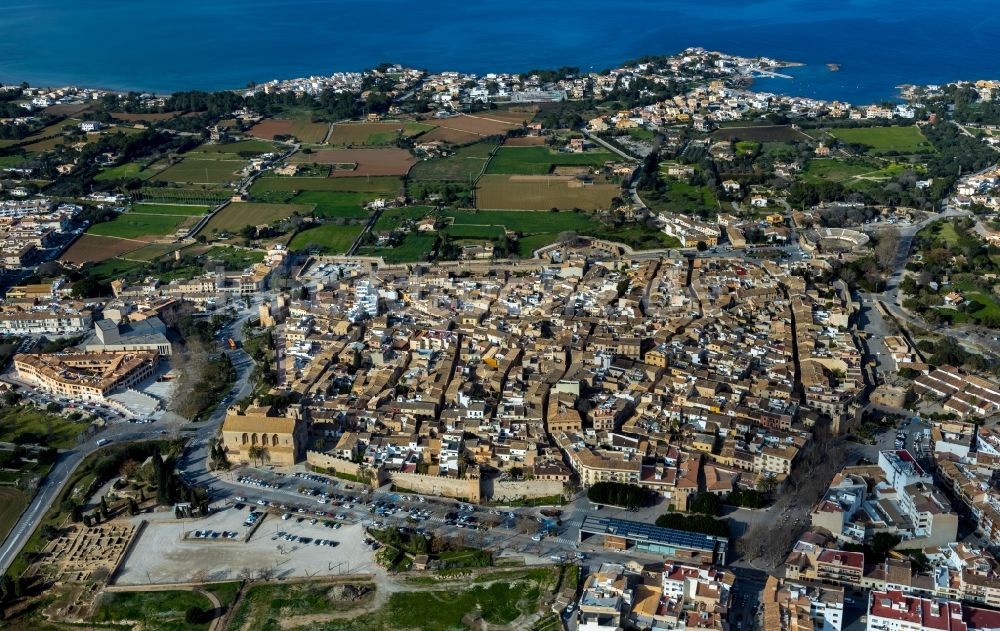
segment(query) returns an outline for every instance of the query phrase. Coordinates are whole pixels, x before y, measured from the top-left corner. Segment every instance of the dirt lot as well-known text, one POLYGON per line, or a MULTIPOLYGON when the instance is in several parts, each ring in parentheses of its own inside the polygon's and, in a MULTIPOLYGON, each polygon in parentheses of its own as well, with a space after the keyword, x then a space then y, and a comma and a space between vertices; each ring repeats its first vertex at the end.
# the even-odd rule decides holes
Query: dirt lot
POLYGON ((306 120, 296 119, 265 119, 251 128, 250 133, 255 137, 273 140, 275 136, 286 135, 295 137, 300 141, 306 143, 323 143, 331 126, 327 123, 314 123, 306 120))
POLYGON ((504 143, 504 146, 522 147, 543 146, 545 145, 545 138, 541 136, 524 136, 520 137, 515 137, 507 138, 504 143))
POLYGON ((61 261, 79 264, 90 262, 98 262, 109 259, 124 253, 139 249, 149 244, 145 241, 85 234, 78 238, 73 244, 60 258, 61 261))
POLYGON ((379 148, 377 149, 327 149, 315 151, 310 154, 297 153, 291 158, 292 162, 344 165, 355 164, 355 168, 338 168, 331 171, 331 177, 380 176, 398 176, 405 175, 416 160, 408 151, 396 148, 379 148))
POLYGON ((345 525, 338 530, 310 524, 308 519, 298 523, 295 519, 283 520, 273 515, 267 516, 247 542, 241 541, 246 531, 242 524, 248 512, 248 508, 243 510, 226 509, 202 519, 177 521, 168 513, 142 517, 152 519, 135 544, 115 583, 122 585, 186 582, 197 576, 213 580, 236 578, 243 569, 270 570, 277 577, 297 577, 346 573, 349 565, 351 573, 380 571, 374 563, 372 550, 362 542, 363 530, 361 524, 345 525), (218 539, 206 540, 185 538, 186 534, 194 530, 237 531, 241 538, 236 540, 218 539), (277 531, 308 537, 338 541, 335 547, 290 542, 274 537, 277 531))
POLYGON ((477 115, 464 115, 442 119, 434 119, 439 127, 421 136, 421 141, 441 141, 462 144, 474 141, 485 136, 505 134, 509 130, 520 126, 522 121, 530 118, 531 114, 503 113, 489 112, 477 115))
POLYGON ((479 181, 477 185, 476 207, 482 209, 547 210, 551 208, 592 210, 610 207, 612 199, 621 193, 620 188, 612 184, 594 184, 583 187, 575 178, 567 176, 525 176, 485 175, 479 181))
POLYGON ((774 126, 732 127, 719 129, 712 133, 712 138, 718 140, 745 141, 770 142, 786 142, 808 140, 808 136, 788 125, 778 125, 774 126))

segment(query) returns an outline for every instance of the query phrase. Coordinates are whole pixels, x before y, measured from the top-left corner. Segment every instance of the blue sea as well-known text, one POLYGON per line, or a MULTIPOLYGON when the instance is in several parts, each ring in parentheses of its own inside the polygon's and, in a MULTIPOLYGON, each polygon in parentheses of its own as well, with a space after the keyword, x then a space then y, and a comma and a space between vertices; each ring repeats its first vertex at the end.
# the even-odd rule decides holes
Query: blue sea
POLYGON ((758 89, 862 103, 894 98, 898 83, 941 83, 957 79, 1000 78, 1000 15, 996 0, 839 0, 770 0, 759 2, 732 0, 577 0, 556 2, 541 0, 354 0, 7 0, 0 5, 0 81, 27 81, 35 85, 75 85, 160 92, 241 87, 250 82, 368 68, 384 61, 435 70, 456 70, 480 73, 570 66, 600 70, 646 54, 670 54, 694 45, 748 56, 764 55, 808 64, 790 72, 795 78, 759 80, 758 89), (827 63, 840 64, 840 72, 827 70, 827 63))

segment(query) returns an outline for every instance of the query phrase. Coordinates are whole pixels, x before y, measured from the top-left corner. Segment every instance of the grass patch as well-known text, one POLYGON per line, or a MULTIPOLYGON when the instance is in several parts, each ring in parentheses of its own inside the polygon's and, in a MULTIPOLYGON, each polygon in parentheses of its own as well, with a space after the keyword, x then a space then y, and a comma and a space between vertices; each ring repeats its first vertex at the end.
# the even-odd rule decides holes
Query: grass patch
POLYGON ((254 203, 250 202, 237 202, 230 204, 213 216, 201 230, 199 234, 204 234, 210 238, 214 235, 224 233, 234 233, 246 226, 268 225, 272 223, 290 217, 295 211, 305 216, 313 210, 311 205, 254 203))
POLYGON ((468 613, 479 613, 487 623, 498 625, 510 625, 522 615, 537 611, 544 586, 551 578, 552 570, 545 570, 545 578, 540 581, 531 576, 517 577, 506 575, 489 585, 480 584, 453 589, 413 592, 398 592, 390 595, 386 605, 378 611, 351 619, 337 620, 326 623, 326 629, 345 631, 386 631, 398 629, 421 629, 425 631, 445 631, 463 627, 462 618, 468 613))
POLYGON ((844 182, 858 176, 872 173, 878 171, 878 168, 863 162, 849 162, 838 159, 824 159, 811 159, 802 175, 802 180, 816 183, 827 182, 844 182))
POLYGON ((290 251, 308 251, 317 250, 325 253, 336 254, 345 254, 363 229, 362 225, 345 225, 325 224, 317 227, 308 229, 298 233, 293 237, 289 245, 290 251))
POLYGON ((147 262, 143 260, 126 260, 119 258, 111 258, 95 264, 87 269, 87 273, 90 277, 100 281, 112 280, 118 277, 125 276, 132 272, 145 267, 147 262))
POLYGON ((841 128, 830 130, 830 134, 842 142, 866 145, 869 149, 869 152, 875 154, 898 153, 908 154, 917 153, 934 153, 934 147, 917 126, 888 126, 884 127, 841 128))
POLYGON ((350 145, 381 146, 393 144, 402 137, 411 137, 435 129, 435 125, 413 122, 364 122, 334 124, 328 144, 333 145, 350 145))
POLYGON ((374 232, 392 231, 397 229, 405 220, 415 221, 419 220, 426 216, 432 209, 427 206, 414 206, 410 207, 403 207, 383 209, 373 227, 374 232))
POLYGON ((399 180, 395 178, 373 178, 381 180, 373 185, 363 181, 368 178, 341 178, 298 176, 266 176, 257 179, 251 188, 251 195, 264 195, 270 193, 293 193, 309 191, 330 192, 377 192, 391 194, 395 194, 399 187, 399 180), (344 180, 355 180, 352 186, 343 184, 344 180), (383 179, 392 181, 382 183, 383 179))
POLYGON ((138 203, 132 206, 129 212, 139 214, 171 215, 180 216, 199 216, 207 214, 211 209, 211 207, 202 205, 162 204, 138 203))
POLYGON ((172 215, 154 215, 126 212, 119 215, 110 221, 94 225, 87 232, 88 234, 133 239, 146 236, 161 236, 174 233, 188 219, 184 216, 172 215))
POLYGON ((4 507, 0 514, 0 541, 5 540, 7 536, 16 524, 21 513, 28 505, 30 498, 27 493, 19 489, 9 486, 0 486, 0 504, 4 507))
POLYGON ((298 194, 291 200, 295 203, 302 205, 311 204, 315 206, 312 214, 317 217, 332 218, 366 218, 371 213, 363 207, 366 203, 378 198, 379 194, 354 192, 331 192, 309 191, 298 194))
POLYGON ((382 256, 387 263, 402 263, 426 260, 428 256, 433 250, 437 239, 435 235, 430 234, 408 233, 400 245, 393 247, 382 247, 368 246, 359 248, 358 255, 382 256))
POLYGON ((143 165, 137 162, 130 162, 102 170, 94 179, 97 181, 110 181, 135 178, 145 180, 155 174, 151 171, 145 171, 143 165))
POLYGON ((198 158, 185 158, 181 161, 168 167, 151 178, 157 181, 199 184, 219 184, 238 181, 243 178, 241 172, 247 162, 241 159, 233 160, 221 159, 222 156, 226 156, 230 154, 217 154, 220 159, 198 158))
POLYGON ((93 622, 106 623, 120 623, 126 621, 139 622, 146 628, 168 631, 174 630, 181 631, 196 629, 208 629, 208 623, 190 624, 185 621, 185 612, 193 606, 206 610, 212 610, 211 602, 203 595, 193 592, 177 591, 137 592, 107 592, 101 595, 93 617, 93 622))
POLYGON ((230 624, 230 629, 245 628, 267 630, 283 628, 280 623, 296 616, 311 616, 340 611, 347 611, 371 600, 375 589, 373 585, 351 586, 347 589, 364 588, 368 592, 356 600, 344 598, 344 586, 325 583, 301 583, 281 585, 262 585, 252 586, 246 593, 230 624))
POLYGON ((492 151, 497 148, 497 144, 490 142, 480 142, 458 148, 451 156, 420 161, 412 167, 409 173, 409 179, 418 181, 423 180, 468 182, 478 177, 489 159, 492 151))
POLYGON ((485 173, 492 174, 517 175, 544 175, 550 173, 555 166, 602 166, 605 162, 615 159, 614 155, 605 151, 590 151, 583 153, 566 153, 552 151, 546 147, 501 147, 496 152, 485 173))
POLYGON ((30 443, 63 449, 74 446, 81 431, 86 427, 87 423, 73 422, 60 415, 49 413, 27 405, 0 408, 0 442, 30 443))
POLYGON ((242 156, 254 156, 281 151, 277 145, 263 140, 246 140, 231 143, 217 144, 204 144, 192 150, 189 154, 198 153, 210 154, 223 153, 235 154, 242 156))

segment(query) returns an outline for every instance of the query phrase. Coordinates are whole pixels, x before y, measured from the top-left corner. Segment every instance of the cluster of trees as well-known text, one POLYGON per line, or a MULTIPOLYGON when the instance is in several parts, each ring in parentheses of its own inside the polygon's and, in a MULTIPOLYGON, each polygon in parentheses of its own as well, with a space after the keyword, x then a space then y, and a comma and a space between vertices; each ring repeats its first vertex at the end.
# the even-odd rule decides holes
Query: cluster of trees
POLYGON ((687 514, 676 512, 668 512, 658 517, 655 522, 656 526, 660 527, 721 537, 730 537, 730 528, 725 521, 718 520, 711 516, 699 514, 687 514))
POLYGON ((921 340, 917 343, 917 347, 927 356, 929 363, 936 366, 949 365, 957 366, 961 365, 977 371, 991 371, 996 374, 1000 374, 1000 364, 982 355, 966 351, 953 336, 944 336, 935 341, 921 340))
POLYGON ((228 470, 231 465, 221 441, 213 441, 210 451, 210 463, 213 470, 228 470))
POLYGON ((649 499, 647 491, 636 485, 614 482, 598 482, 590 487, 587 494, 590 501, 597 504, 604 504, 630 508, 636 508, 648 505, 649 499))
POLYGON ((766 503, 766 495, 762 491, 754 489, 746 489, 736 488, 726 497, 726 503, 730 505, 745 508, 756 509, 763 508, 766 503))

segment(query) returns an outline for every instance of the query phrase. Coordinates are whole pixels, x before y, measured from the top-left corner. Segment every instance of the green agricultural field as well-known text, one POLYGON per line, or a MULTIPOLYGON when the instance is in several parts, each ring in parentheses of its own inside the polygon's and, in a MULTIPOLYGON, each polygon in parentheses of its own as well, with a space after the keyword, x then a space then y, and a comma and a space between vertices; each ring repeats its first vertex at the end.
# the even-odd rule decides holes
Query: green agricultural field
POLYGON ((432 209, 427 206, 414 206, 410 207, 390 208, 381 211, 373 227, 374 232, 392 231, 399 227, 404 220, 409 220, 416 221, 421 219, 426 216, 432 209))
POLYGON ((7 156, 0 156, 0 168, 13 168, 19 166, 27 161, 26 157, 22 155, 11 155, 7 156))
POLYGON ((571 153, 555 152, 545 147, 500 147, 486 169, 488 174, 523 175, 543 175, 548 174, 557 166, 600 166, 609 161, 614 160, 616 156, 606 151, 589 151, 585 153, 571 153))
POLYGON ((212 144, 206 143, 192 150, 189 154, 199 153, 212 154, 224 153, 233 154, 241 156, 254 156, 272 152, 283 151, 278 144, 262 140, 253 139, 230 143, 218 144, 212 144))
MULTIPOLYGON (((218 184, 238 181, 242 178, 241 171, 246 165, 246 161, 241 159, 233 160, 186 157, 180 162, 169 167, 149 179, 159 181, 198 184, 218 184)), ((216 154, 221 156, 230 154, 216 154)))
POLYGON ((138 260, 125 260, 121 258, 110 258, 95 264, 86 269, 88 276, 99 281, 106 281, 125 276, 140 269, 145 269, 147 262, 138 260))
POLYGON ((503 237, 505 233, 503 228, 499 226, 454 225, 447 228, 446 232, 449 237, 456 239, 484 239, 488 240, 499 239, 503 237))
POLYGON ((190 218, 179 215, 154 215, 129 212, 124 212, 108 222, 97 224, 89 228, 87 234, 133 239, 149 236, 157 237, 171 234, 177 231, 190 218))
POLYGON ((498 147, 495 143, 480 142, 458 148, 452 155, 447 157, 422 160, 411 168, 408 176, 409 180, 423 180, 454 181, 467 183, 478 178, 489 159, 492 151, 498 147))
POLYGON ((401 191, 401 181, 398 177, 378 176, 344 177, 304 177, 266 176, 257 179, 251 189, 251 194, 273 192, 312 191, 341 192, 368 192, 395 195, 401 191))
POLYGON ((652 141, 656 136, 656 132, 641 128, 632 128, 627 130, 627 134, 630 138, 641 141, 652 141))
POLYGON ((735 143, 735 152, 737 155, 748 154, 752 154, 760 147, 760 143, 753 141, 739 141, 735 143))
POLYGON ((823 158, 825 159, 811 159, 802 175, 803 181, 811 181, 815 183, 824 182, 838 182, 842 183, 862 175, 875 174, 880 168, 869 164, 860 162, 849 163, 843 160, 823 158))
POLYGON ((268 225, 272 223, 289 217, 296 212, 302 215, 307 215, 313 210, 311 205, 257 203, 247 202, 233 202, 214 215, 199 232, 211 238, 216 234, 225 233, 236 233, 246 226, 268 225))
POLYGON ((153 243, 135 250, 119 255, 119 258, 130 261, 136 261, 151 262, 167 254, 169 254, 184 247, 183 243, 169 243, 165 244, 157 243, 153 243))
POLYGON ((933 146, 916 126, 890 126, 888 127, 840 128, 830 130, 830 134, 842 142, 860 144, 868 146, 871 153, 879 154, 894 153, 908 154, 917 153, 934 153, 933 146))
POLYGON ((206 187, 200 188, 186 188, 169 186, 171 187, 149 187, 140 189, 139 193, 144 202, 167 203, 194 204, 201 205, 205 204, 216 205, 230 198, 232 194, 231 191, 215 188, 206 187))
POLYGON ((413 122, 363 122, 359 123, 342 123, 334 125, 329 140, 329 145, 377 146, 392 145, 401 137, 411 137, 435 129, 435 125, 413 122))
POLYGON ((137 203, 133 205, 129 212, 141 214, 168 215, 191 216, 199 216, 207 214, 212 208, 208 206, 198 205, 137 203))
POLYGON ((328 218, 365 218, 371 213, 363 208, 365 204, 380 196, 374 193, 308 191, 297 195, 291 201, 297 204, 304 205, 314 204, 315 208, 312 212, 313 216, 328 218))
POLYGON ((212 248, 205 253, 205 259, 222 263, 227 270, 241 270, 263 261, 264 257, 264 252, 228 246, 217 246, 212 248))
POLYGON ((297 233, 289 244, 289 249, 294 252, 317 250, 327 254, 345 254, 350 247, 363 230, 363 225, 338 225, 329 223, 297 233))
POLYGON ((696 214, 704 212, 717 212, 718 204, 710 188, 706 186, 694 186, 682 181, 666 178, 668 189, 659 197, 647 191, 640 191, 640 197, 652 208, 657 211, 681 212, 687 214, 696 214))
POLYGON ((211 613, 212 603, 205 596, 195 592, 178 590, 172 591, 138 592, 106 592, 101 595, 92 619, 96 623, 138 623, 144 628, 166 631, 183 631, 208 629, 208 622, 192 624, 186 623, 185 616, 189 608, 196 607, 211 613))
POLYGON ((23 442, 64 449, 72 447, 76 444, 78 435, 85 429, 88 423, 71 421, 61 415, 53 414, 28 406, 0 407, 0 442, 23 442))
POLYGON ((554 212, 546 211, 503 211, 483 210, 481 211, 445 211, 444 216, 453 218, 453 225, 469 225, 498 226, 526 234, 572 230, 579 231, 592 227, 595 221, 589 214, 567 211, 554 212))
POLYGON ((426 260, 427 256, 433 251, 437 238, 435 234, 408 233, 400 245, 393 247, 382 247, 368 246, 359 248, 358 255, 375 256, 381 256, 389 263, 402 263, 426 260))
POLYGON ((142 163, 130 162, 104 169, 94 179, 98 181, 111 181, 121 179, 126 179, 135 178, 143 180, 147 179, 153 175, 155 171, 144 170, 142 163))

